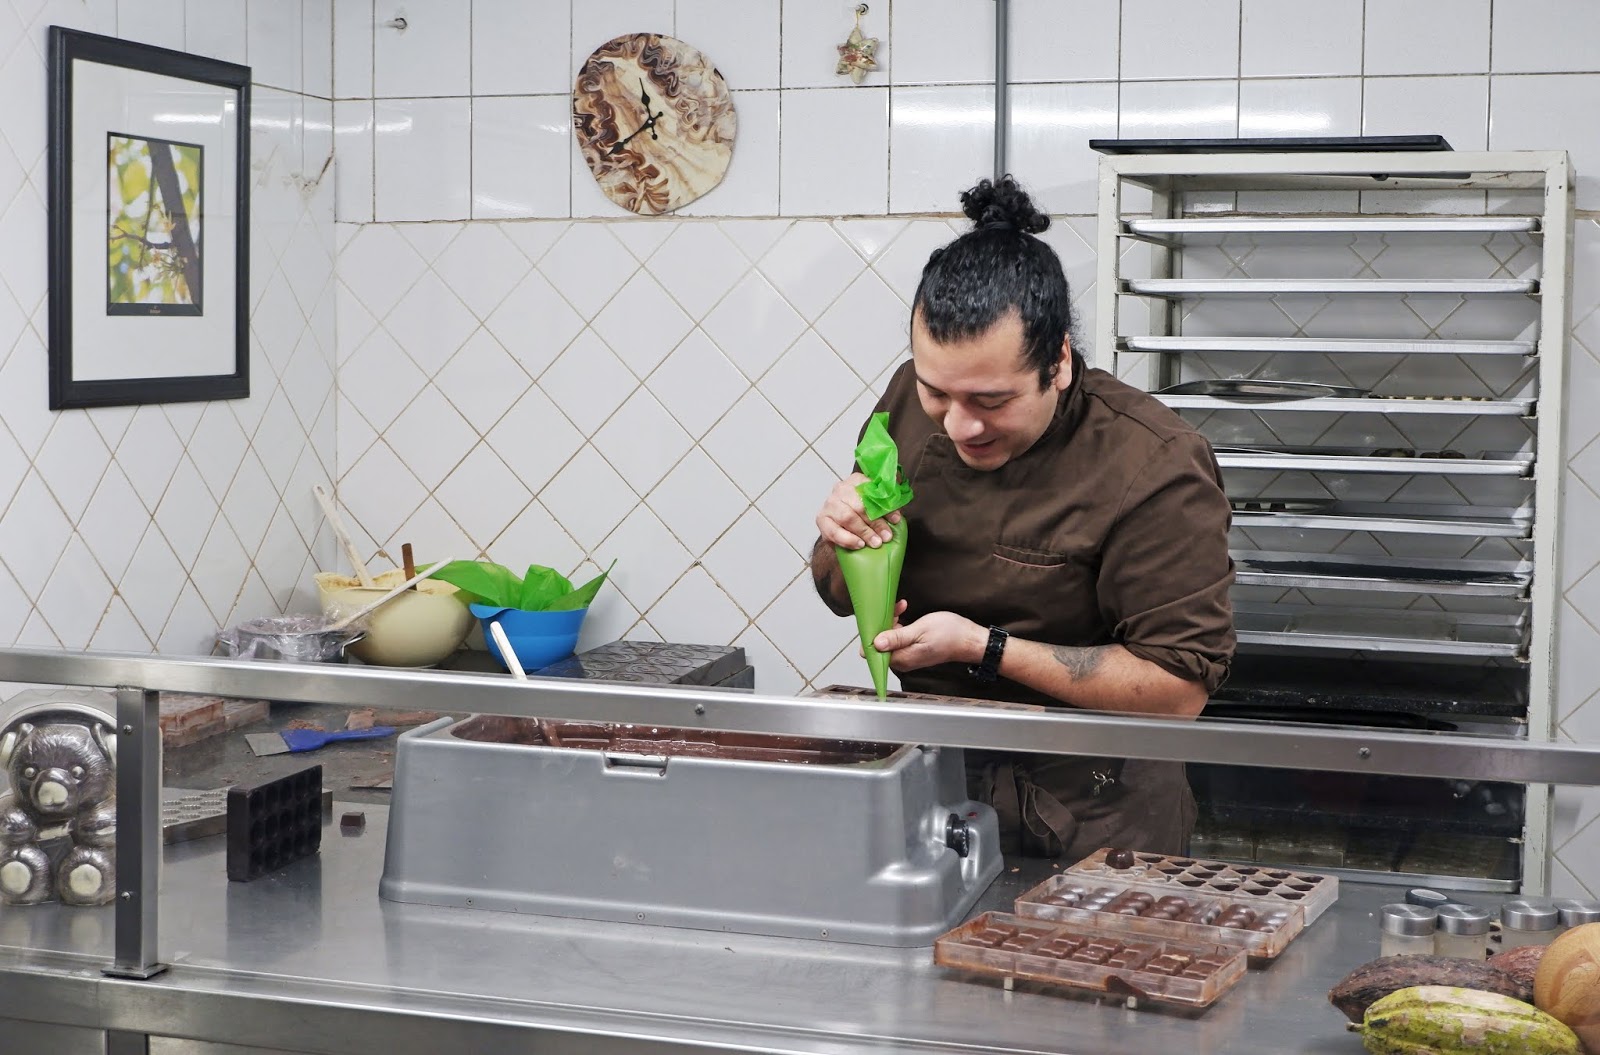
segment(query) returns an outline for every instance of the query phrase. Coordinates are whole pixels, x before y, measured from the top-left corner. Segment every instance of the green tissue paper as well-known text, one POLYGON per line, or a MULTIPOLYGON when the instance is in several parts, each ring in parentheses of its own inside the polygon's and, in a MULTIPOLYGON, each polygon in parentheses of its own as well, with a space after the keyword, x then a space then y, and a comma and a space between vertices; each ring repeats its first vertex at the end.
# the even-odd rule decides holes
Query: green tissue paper
MULTIPOLYGON (((848 589, 860 640, 879 700, 887 698, 889 655, 874 648, 873 642, 877 635, 893 627, 897 591, 906 550, 907 525, 903 519, 892 526, 892 539, 877 548, 867 547, 852 550, 836 546, 837 558, 848 589)), ((901 475, 897 448, 887 429, 888 413, 874 413, 855 452, 857 464, 868 479, 858 486, 869 520, 877 520, 909 503, 914 494, 901 475)))

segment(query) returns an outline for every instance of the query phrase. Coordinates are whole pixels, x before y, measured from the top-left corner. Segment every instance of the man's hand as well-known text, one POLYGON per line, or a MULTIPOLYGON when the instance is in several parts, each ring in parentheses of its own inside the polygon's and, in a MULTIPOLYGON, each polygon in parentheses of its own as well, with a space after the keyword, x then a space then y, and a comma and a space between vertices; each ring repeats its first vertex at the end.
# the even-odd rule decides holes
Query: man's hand
MULTIPOLYGON (((873 644, 881 651, 891 653, 891 669, 901 673, 949 662, 977 663, 982 660, 988 638, 988 629, 947 610, 928 614, 905 626, 896 623, 893 628, 878 635, 873 644)), ((896 619, 904 612, 906 602, 900 601, 896 607, 896 619)))
POLYGON ((892 538, 891 525, 899 522, 902 516, 898 511, 889 513, 885 518, 870 522, 866 519, 864 503, 857 489, 858 485, 867 481, 867 477, 860 473, 853 473, 836 484, 823 504, 815 519, 822 541, 853 550, 866 546, 877 548, 892 538))

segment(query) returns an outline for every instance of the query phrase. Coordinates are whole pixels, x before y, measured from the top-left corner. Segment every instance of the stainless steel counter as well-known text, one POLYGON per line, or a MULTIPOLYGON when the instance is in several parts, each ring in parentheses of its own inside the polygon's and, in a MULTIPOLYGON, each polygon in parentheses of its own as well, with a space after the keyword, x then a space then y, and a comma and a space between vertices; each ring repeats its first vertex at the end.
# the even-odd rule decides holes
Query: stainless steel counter
MULTIPOLYGON (((325 827, 322 854, 248 885, 225 880, 223 837, 168 847, 162 880, 160 954, 172 969, 147 982, 103 978, 99 970, 113 953, 112 911, 48 907, 0 909, 0 1018, 113 1029, 271 1049, 334 1055, 469 1052, 763 1051, 808 1053, 1001 1051, 1099 1055, 1170 1050, 1233 1055, 1360 1052, 1324 993, 1345 971, 1377 954, 1376 908, 1397 897, 1397 888, 1345 882, 1338 903, 1266 971, 1256 971, 1208 1012, 1195 1016, 960 980, 933 966, 930 949, 902 950, 395 904, 377 899, 386 820, 386 809, 362 804, 368 825, 362 836, 342 836, 337 823, 325 827)), ((1052 869, 1033 861, 1023 871, 1003 873, 980 907, 999 908, 1052 869)), ((782 882, 783 860, 773 860, 773 881, 782 882)))

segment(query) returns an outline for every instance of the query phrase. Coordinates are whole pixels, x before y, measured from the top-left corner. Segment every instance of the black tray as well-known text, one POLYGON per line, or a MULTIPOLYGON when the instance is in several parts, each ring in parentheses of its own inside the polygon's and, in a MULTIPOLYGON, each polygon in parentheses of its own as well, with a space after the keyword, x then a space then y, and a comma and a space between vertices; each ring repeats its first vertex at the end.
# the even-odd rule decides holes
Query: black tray
POLYGON ((1453 149, 1442 135, 1401 135, 1397 136, 1211 138, 1101 139, 1089 139, 1090 149, 1109 154, 1135 154, 1253 152, 1361 152, 1384 151, 1447 151, 1453 149))

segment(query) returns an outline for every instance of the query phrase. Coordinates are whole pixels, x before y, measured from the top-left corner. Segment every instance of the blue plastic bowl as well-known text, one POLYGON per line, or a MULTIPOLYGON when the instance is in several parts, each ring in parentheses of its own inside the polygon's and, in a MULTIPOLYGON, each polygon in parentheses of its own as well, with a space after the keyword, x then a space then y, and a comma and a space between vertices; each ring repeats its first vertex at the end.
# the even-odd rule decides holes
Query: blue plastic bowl
POLYGON ((509 668, 489 628, 491 623, 500 623, 520 664, 526 672, 532 673, 573 655, 587 609, 560 611, 528 611, 472 604, 469 610, 479 619, 488 649, 502 667, 509 668))

